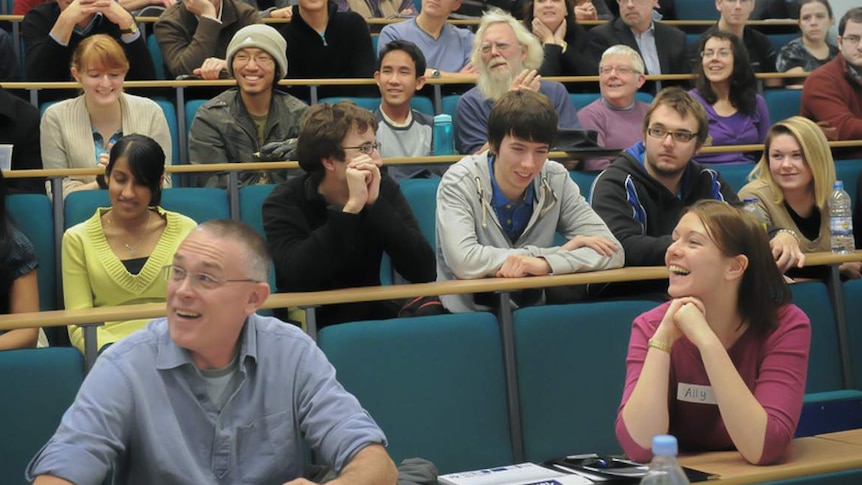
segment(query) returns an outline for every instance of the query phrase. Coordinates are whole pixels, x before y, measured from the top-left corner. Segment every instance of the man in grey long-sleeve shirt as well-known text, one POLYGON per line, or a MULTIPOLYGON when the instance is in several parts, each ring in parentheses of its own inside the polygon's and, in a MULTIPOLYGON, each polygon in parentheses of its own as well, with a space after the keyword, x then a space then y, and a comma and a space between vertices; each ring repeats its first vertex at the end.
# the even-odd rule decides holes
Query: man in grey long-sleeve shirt
MULTIPOLYGON (((438 188, 436 219, 438 280, 469 279, 492 277, 517 277, 572 273, 621 267, 625 258, 619 244, 601 218, 591 209, 562 165, 546 158, 557 129, 557 114, 547 97, 530 90, 516 90, 503 95, 495 105, 488 119, 489 151, 462 159, 445 173, 438 188), (558 232, 566 240, 562 245, 555 243, 558 232)), ((461 312, 488 308, 476 302, 472 295, 445 295, 442 302, 450 311, 461 312)), ((534 303, 542 299, 541 293, 527 300, 515 299, 517 304, 534 303)))

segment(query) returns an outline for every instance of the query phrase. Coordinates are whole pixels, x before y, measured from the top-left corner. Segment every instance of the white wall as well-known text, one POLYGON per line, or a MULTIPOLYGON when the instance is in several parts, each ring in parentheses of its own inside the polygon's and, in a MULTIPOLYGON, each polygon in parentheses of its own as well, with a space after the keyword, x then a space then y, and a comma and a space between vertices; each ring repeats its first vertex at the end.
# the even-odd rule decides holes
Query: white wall
POLYGON ((833 30, 837 39, 837 27, 839 21, 846 11, 853 7, 861 6, 859 0, 830 0, 830 5, 832 6, 834 15, 835 23, 833 30))

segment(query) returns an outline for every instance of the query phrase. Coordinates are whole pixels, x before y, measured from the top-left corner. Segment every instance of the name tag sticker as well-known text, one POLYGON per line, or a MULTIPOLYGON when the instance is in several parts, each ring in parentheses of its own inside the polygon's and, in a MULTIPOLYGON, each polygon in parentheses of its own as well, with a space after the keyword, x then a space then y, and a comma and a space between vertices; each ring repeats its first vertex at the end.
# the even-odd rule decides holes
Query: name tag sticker
POLYGON ((679 401, 697 403, 717 405, 717 402, 710 386, 696 385, 692 384, 678 383, 677 400, 679 401))

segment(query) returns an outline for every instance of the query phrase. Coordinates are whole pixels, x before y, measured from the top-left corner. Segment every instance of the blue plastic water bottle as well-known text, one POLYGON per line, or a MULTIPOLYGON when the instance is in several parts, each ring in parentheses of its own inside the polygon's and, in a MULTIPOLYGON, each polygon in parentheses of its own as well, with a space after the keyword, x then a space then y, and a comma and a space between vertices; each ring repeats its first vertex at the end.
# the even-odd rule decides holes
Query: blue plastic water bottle
POLYGON ((433 140, 433 154, 436 156, 451 155, 455 154, 454 141, 454 137, 452 119, 451 115, 445 114, 439 114, 434 117, 433 140))

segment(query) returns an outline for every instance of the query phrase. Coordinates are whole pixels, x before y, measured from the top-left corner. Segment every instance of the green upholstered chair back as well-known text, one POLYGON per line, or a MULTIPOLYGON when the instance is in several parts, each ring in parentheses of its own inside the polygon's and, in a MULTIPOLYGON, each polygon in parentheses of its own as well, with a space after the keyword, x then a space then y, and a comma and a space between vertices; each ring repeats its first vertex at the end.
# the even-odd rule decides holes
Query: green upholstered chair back
POLYGON ((42 349, 13 350, 0 352, 0 387, 4 396, 0 401, 0 428, 4 445, 0 454, 0 483, 7 485, 23 485, 28 483, 23 476, 28 463, 54 433, 63 414, 74 399, 83 379, 83 357, 77 349, 69 347, 53 347, 42 349))
POLYGON ((348 323, 326 327, 320 331, 319 344, 337 370, 339 381, 356 396, 385 432, 389 441, 389 451, 396 462, 409 457, 422 457, 433 461, 443 473, 509 464, 513 461, 508 421, 501 341, 496 318, 487 312, 348 323))
POLYGON ((514 312, 513 319, 521 418, 523 429, 525 456, 528 461, 540 461, 575 453, 617 453, 621 451, 615 437, 614 424, 624 385, 625 364, 632 321, 640 314, 658 305, 653 301, 607 301, 601 302, 529 307, 514 312))

